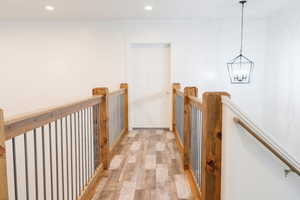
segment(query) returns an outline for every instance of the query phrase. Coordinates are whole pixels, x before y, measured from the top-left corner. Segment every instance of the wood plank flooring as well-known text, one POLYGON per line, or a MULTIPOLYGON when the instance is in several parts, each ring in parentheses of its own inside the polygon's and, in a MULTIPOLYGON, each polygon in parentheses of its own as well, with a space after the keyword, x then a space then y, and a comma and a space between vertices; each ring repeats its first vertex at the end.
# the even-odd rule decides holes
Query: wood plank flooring
POLYGON ((97 190, 93 200, 181 200, 185 199, 189 200, 193 199, 188 181, 183 169, 183 165, 180 156, 179 152, 176 146, 174 134, 171 132, 160 130, 149 129, 145 130, 136 130, 131 132, 125 137, 116 150, 116 154, 113 158, 107 171, 104 178, 100 182, 96 190, 97 190))

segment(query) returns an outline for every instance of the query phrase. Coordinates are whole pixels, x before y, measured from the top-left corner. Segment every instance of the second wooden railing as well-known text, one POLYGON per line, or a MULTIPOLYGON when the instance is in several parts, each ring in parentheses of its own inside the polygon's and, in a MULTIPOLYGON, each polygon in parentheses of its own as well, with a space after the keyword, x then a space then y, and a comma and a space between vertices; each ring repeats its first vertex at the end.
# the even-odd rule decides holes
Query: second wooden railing
POLYGON ((176 83, 173 86, 173 130, 177 139, 177 143, 182 153, 184 168, 186 170, 193 192, 197 199, 208 200, 221 200, 221 180, 222 138, 222 109, 221 96, 230 96, 226 93, 222 92, 207 92, 203 94, 202 99, 198 98, 198 91, 197 87, 185 87, 183 93, 180 89, 180 84, 176 83))

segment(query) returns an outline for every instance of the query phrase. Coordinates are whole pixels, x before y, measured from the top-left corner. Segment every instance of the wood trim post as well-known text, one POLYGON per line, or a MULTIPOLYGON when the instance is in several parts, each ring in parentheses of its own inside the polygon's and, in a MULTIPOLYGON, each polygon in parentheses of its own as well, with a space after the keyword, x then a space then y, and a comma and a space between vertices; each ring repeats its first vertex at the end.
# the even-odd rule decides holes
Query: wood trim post
POLYGON ((7 172, 6 159, 6 154, 5 141, 4 122, 4 117, 3 110, 0 109, 0 178, 1 182, 0 187, 0 200, 7 200, 9 199, 8 192, 7 172))
POLYGON ((175 131, 176 127, 176 90, 180 90, 181 86, 180 83, 173 83, 172 88, 172 131, 176 132, 175 131))
POLYGON ((129 104, 128 95, 128 83, 121 83, 120 86, 121 89, 125 89, 124 100, 125 107, 124 114, 125 115, 124 118, 124 124, 125 122, 124 127, 126 132, 128 132, 129 128, 129 111, 128 106, 129 108, 128 102, 129 104))
POLYGON ((184 159, 183 157, 184 164, 184 168, 185 170, 189 169, 190 161, 190 156, 191 138, 191 126, 190 128, 191 120, 191 107, 189 104, 189 100, 188 96, 192 96, 197 97, 198 95, 198 88, 196 87, 185 87, 184 90, 184 143, 184 159))
POLYGON ((202 168, 202 186, 201 190, 202 194, 202 198, 206 200, 221 200, 221 173, 222 151, 222 104, 221 100, 222 96, 231 96, 227 93, 223 92, 207 92, 203 94, 204 111, 203 118, 204 116, 203 126, 204 124, 203 131, 202 168))
POLYGON ((103 169, 105 170, 108 168, 109 160, 109 123, 108 100, 108 96, 109 92, 108 88, 94 88, 93 91, 93 95, 103 95, 103 97, 101 102, 99 105, 100 112, 99 113, 100 124, 99 127, 99 133, 100 133, 98 138, 100 139, 100 151, 101 161, 103 165, 103 169))

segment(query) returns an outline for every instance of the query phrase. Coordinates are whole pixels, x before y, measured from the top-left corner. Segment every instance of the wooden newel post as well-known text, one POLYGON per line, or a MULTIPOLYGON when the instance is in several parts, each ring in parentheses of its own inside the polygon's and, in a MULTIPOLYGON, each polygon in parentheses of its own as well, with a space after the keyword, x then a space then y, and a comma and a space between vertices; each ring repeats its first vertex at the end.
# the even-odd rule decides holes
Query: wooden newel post
POLYGON ((191 106, 189 105, 189 101, 188 96, 198 97, 198 88, 196 87, 186 87, 184 90, 184 159, 183 157, 184 164, 184 168, 185 170, 189 169, 190 161, 190 156, 191 138, 191 106))
POLYGON ((103 169, 107 169, 108 168, 109 158, 109 125, 108 98, 109 91, 108 88, 94 88, 93 91, 93 95, 103 95, 102 101, 99 105, 100 113, 99 111, 99 116, 100 120, 99 129, 98 133, 100 133, 98 137, 100 142, 100 154, 99 154, 101 161, 103 165, 103 169))
POLYGON ((205 107, 203 123, 203 143, 204 145, 202 155, 202 187, 202 198, 206 200, 221 200, 221 173, 222 151, 222 96, 231 96, 227 93, 223 92, 207 92, 203 94, 203 102, 205 107))
POLYGON ((1 180, 0 187, 0 200, 7 200, 9 199, 8 192, 7 173, 6 162, 6 153, 5 142, 4 123, 4 117, 3 112, 0 108, 0 182, 1 180))
POLYGON ((128 107, 128 84, 126 83, 121 83, 120 86, 121 89, 125 89, 124 100, 124 105, 125 103, 124 108, 125 106, 124 111, 124 116, 125 114, 124 120, 124 124, 125 132, 128 132, 129 126, 129 115, 128 110, 129 112, 128 107))
POLYGON ((173 83, 172 88, 172 131, 175 131, 176 127, 176 90, 180 90, 181 86, 180 83, 173 83))

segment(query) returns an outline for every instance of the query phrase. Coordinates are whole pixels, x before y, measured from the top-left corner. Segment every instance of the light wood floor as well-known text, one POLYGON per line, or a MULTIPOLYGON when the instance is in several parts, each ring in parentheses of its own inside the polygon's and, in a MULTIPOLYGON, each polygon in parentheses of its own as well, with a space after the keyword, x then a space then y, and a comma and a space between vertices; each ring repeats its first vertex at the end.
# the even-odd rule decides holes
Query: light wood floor
POLYGON ((117 148, 117 153, 113 158, 107 173, 98 186, 96 194, 92 200, 174 200, 185 199, 192 200, 191 190, 183 170, 183 167, 179 152, 176 145, 174 134, 171 132, 160 130, 138 130, 129 133, 117 148))

